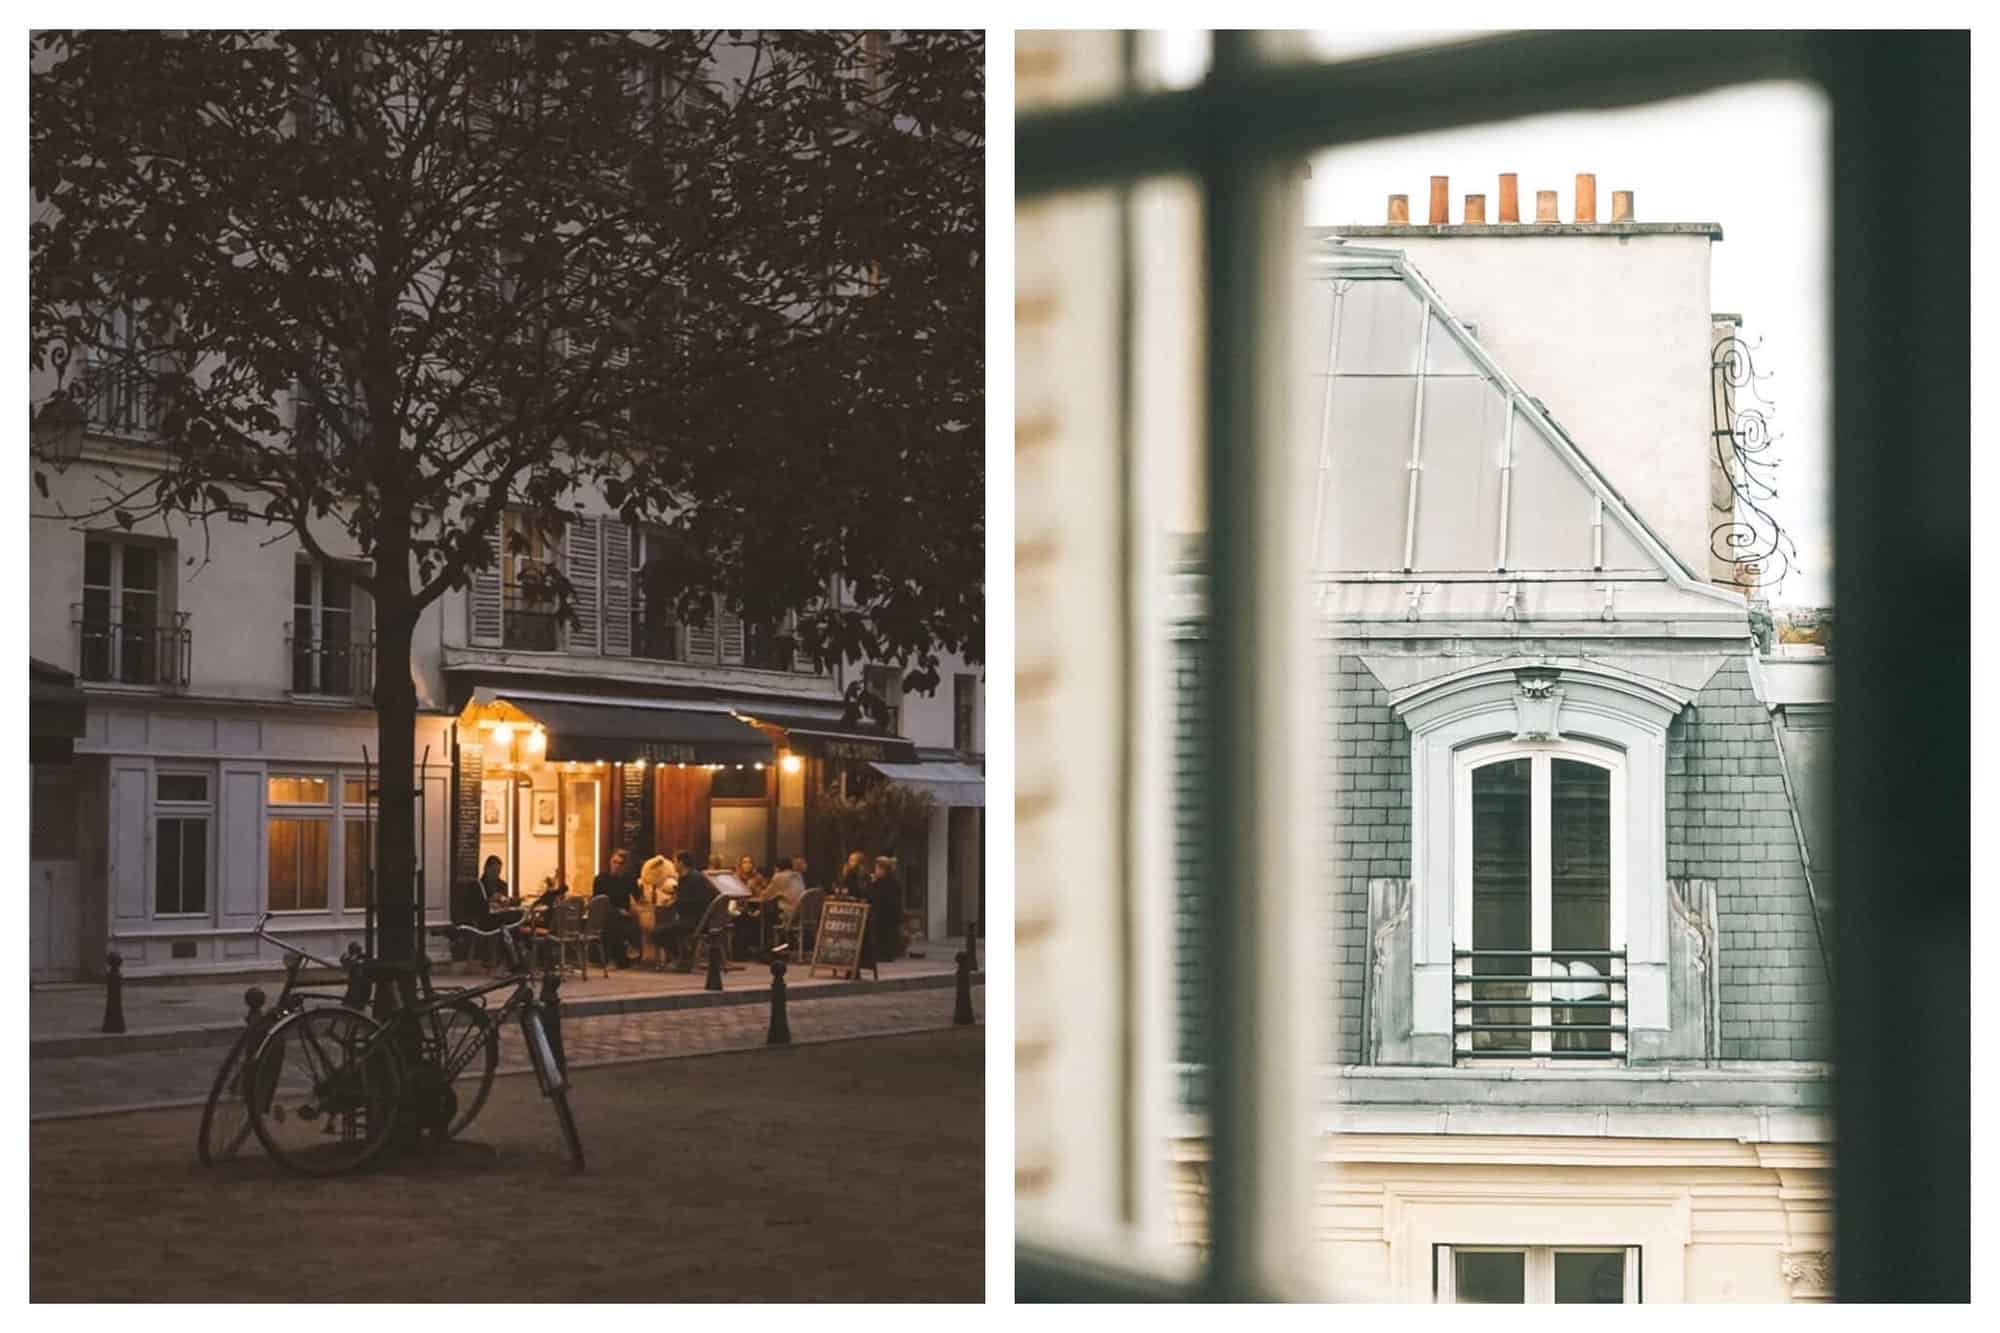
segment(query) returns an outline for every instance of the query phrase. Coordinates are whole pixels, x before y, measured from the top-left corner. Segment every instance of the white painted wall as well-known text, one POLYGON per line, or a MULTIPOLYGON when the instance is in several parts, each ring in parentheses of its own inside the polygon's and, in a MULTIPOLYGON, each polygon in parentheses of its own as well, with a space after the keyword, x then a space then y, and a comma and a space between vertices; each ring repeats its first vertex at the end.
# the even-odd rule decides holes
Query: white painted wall
POLYGON ((1359 238, 1356 245, 1403 249, 1459 318, 1476 324, 1480 341, 1525 391, 1543 401, 1582 450, 1683 561, 1703 575, 1709 567, 1709 368, 1711 355, 1710 240, 1706 235, 1412 236, 1359 238))

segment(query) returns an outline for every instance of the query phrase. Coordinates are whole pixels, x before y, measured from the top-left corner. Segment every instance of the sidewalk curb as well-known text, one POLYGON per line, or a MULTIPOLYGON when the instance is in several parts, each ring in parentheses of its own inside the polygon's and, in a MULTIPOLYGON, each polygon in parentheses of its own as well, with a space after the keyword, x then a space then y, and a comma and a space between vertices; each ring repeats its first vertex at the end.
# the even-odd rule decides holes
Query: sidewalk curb
MULTIPOLYGON (((132 1052, 229 1046, 244 1029, 241 1021, 128 1031, 121 1034, 88 1033, 30 1037, 30 1059, 117 1055, 132 1052)), ((562 999, 562 1011, 565 1019, 770 1002, 767 983, 718 992, 700 991, 616 997, 562 999)), ((838 981, 789 989, 787 999, 791 1005, 851 995, 952 988, 956 982, 955 974, 941 973, 922 976, 863 981, 838 981)), ((974 973, 973 985, 984 985, 984 972, 974 973)))
MULTIPOLYGON (((206 1095, 199 1098, 166 1100, 107 1106, 98 1106, 30 1113, 30 1124, 105 1117, 154 1111, 199 1108, 206 1104, 206 1095)), ((579 1071, 787 1049, 759 1043, 668 1055, 623 1056, 576 1062, 568 1068, 579 1071)), ((807 1036, 795 1039, 791 1046, 855 1042, 941 1031, 956 1031, 961 1027, 948 1021, 942 1023, 822 1037, 807 1036)), ((531 1065, 524 1065, 496 1069, 495 1077, 500 1078, 534 1073, 531 1065)), ((985 1024, 982 1018, 971 1027, 983 1034, 985 1024)))

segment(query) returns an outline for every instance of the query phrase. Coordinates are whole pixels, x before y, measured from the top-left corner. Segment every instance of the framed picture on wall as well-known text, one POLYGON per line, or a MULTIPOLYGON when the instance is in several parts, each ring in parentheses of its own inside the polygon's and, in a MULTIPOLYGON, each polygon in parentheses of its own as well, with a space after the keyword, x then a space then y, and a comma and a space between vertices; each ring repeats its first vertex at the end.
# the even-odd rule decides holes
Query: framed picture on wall
POLYGON ((482 798, 481 829, 482 833, 496 833, 504 831, 501 800, 495 795, 486 795, 482 798))
POLYGON ((558 830, 558 804, 557 795, 552 792, 538 792, 533 795, 532 812, 533 820, 532 825, 533 833, 554 835, 558 830))

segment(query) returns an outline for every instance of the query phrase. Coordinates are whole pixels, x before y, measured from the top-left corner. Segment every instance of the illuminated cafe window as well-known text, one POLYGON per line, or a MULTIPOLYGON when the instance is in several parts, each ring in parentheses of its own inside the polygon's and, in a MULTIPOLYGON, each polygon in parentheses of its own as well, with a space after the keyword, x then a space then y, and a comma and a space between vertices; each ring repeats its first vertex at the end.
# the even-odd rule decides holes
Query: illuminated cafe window
MULTIPOLYGON (((1838 538, 1842 550, 1903 551, 1893 534, 1965 475, 1968 222, 1962 214, 1917 219, 1922 243, 1898 237, 1898 181, 1926 172, 1957 179, 1967 158, 1969 47, 1964 34, 1658 33, 1520 33, 1341 64, 1274 61, 1260 34, 1214 33, 1212 51, 1143 92, 1132 55, 1144 34, 1017 34, 1017 213, 1106 202, 1094 236, 1099 270, 1114 276, 1134 263, 1116 209, 1159 179, 1188 180, 1198 195, 1205 324, 1198 365, 1206 550, 1212 571, 1211 734, 1227 738, 1208 763, 1203 819, 1185 835, 1203 857, 1261 857, 1258 818, 1297 776, 1273 707, 1292 682, 1263 649, 1281 607, 1264 604, 1290 534, 1272 532, 1258 506, 1283 437, 1258 410, 1284 393, 1270 361, 1283 359, 1280 279, 1295 232, 1270 214, 1278 180, 1314 150, 1529 115, 1649 103, 1767 80, 1810 80, 1825 90, 1831 111, 1833 342, 1845 374, 1835 395, 1837 471, 1871 479, 1866 495, 1842 486, 1838 538)), ((1967 1298, 1966 941, 1963 734, 1895 673, 1914 670, 1953 698, 1965 688, 1968 535, 1959 505, 1917 579, 1900 559, 1840 565, 1843 615, 1866 603, 1876 635, 1843 662, 1841 724, 1867 719, 1872 788, 1847 767, 1836 781, 1850 804, 1870 792, 1874 819, 1844 823, 1840 873, 1927 885, 1925 914, 1894 900, 1842 904, 1838 1146, 1842 1295, 1908 1299, 1967 1298), (1906 978, 1950 975, 1915 1021, 1906 978), (1879 781, 1884 770, 1922 776, 1891 791, 1879 781), (1894 974, 1865 964, 1886 949, 1900 960, 1894 974), (1941 1145, 1935 1101, 1914 1087, 1947 1099, 1941 1145), (1926 756, 1949 754, 1943 776, 1926 756)), ((1232 1019, 1204 1034, 1217 1129, 1202 1165, 1201 1244, 1190 1281, 1134 1261, 1131 1165, 1141 1161, 1128 1039, 1146 996, 1117 993, 1090 1011, 1068 1005, 1045 1043, 1017 1016, 1017 1090, 1084 1045, 1127 1089, 1095 1105, 1066 1099, 1062 1117, 1017 1116, 1017 1191, 1021 1200, 1090 1177, 1060 1229, 1019 1201, 1018 1300, 1248 1299, 1280 1295, 1306 1214, 1278 1177, 1301 1176, 1302 1127, 1275 1116, 1289 1072, 1267 1057, 1285 1033, 1280 998, 1255 984, 1283 968, 1259 908, 1268 887, 1311 877, 1304 860, 1242 866, 1203 946, 1224 962, 1203 972, 1203 1011, 1232 1019)), ((1025 586, 1033 557, 1021 475, 1062 425, 1028 411, 1038 371, 1024 347, 1056 302, 1019 281, 1037 254, 1024 229, 1017 250, 1017 569, 1025 586)), ((1052 786, 1040 788, 1028 712, 1063 684, 1030 659, 1018 664, 1018 862, 1033 866, 1041 811, 1068 812, 1052 786)), ((1021 996, 1029 997, 1037 943, 1060 918, 1039 916, 1032 872, 1019 889, 1021 996)), ((1110 385, 1095 441, 1107 447, 1130 435, 1120 416, 1117 357, 1069 379, 1110 385)), ((1106 589, 1153 577, 1132 547, 1107 540, 1106 589)), ((1090 812, 1114 844, 1137 806, 1113 789, 1090 812)), ((1546 1252, 1551 1301, 1560 1269, 1609 1267, 1582 1248, 1546 1252)), ((1130 348, 1133 304, 1112 302, 1100 327, 1130 348)), ((1039 607, 1020 591, 1020 637, 1029 645, 1039 607)), ((1522 1300, 1538 1253, 1516 1246, 1522 1300)), ((1119 511, 1114 495, 1088 485, 1099 517, 1119 511)), ((1076 768, 1085 737, 1066 736, 1065 766, 1076 768)), ((1101 896, 1114 901, 1139 887, 1110 881, 1101 896)), ((1112 665, 1128 697, 1145 683, 1112 665)), ((1051 838, 1050 860, 1076 845, 1051 838)), ((1114 718, 1127 701, 1097 700, 1114 718)))

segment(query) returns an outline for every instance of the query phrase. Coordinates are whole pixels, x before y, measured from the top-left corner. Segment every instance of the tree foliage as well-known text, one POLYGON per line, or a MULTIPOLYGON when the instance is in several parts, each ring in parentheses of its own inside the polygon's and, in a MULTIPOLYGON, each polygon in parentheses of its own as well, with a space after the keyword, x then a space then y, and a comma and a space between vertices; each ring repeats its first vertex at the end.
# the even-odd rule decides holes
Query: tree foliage
POLYGON ((803 647, 819 656, 916 661, 935 644, 981 656, 982 45, 976 34, 909 34, 882 43, 854 33, 333 33, 43 33, 31 88, 32 315, 34 364, 75 366, 63 393, 122 376, 156 398, 171 469, 115 499, 127 521, 156 510, 200 518, 237 504, 294 527, 312 551, 337 527, 375 564, 369 587, 386 617, 414 613, 485 565, 503 507, 553 527, 581 484, 601 488, 630 520, 662 520, 688 538, 674 580, 691 618, 717 590, 756 618, 808 606, 803 647), (855 590, 853 607, 814 606, 833 575, 855 590), (129 339, 113 315, 128 310, 143 336, 129 339))

